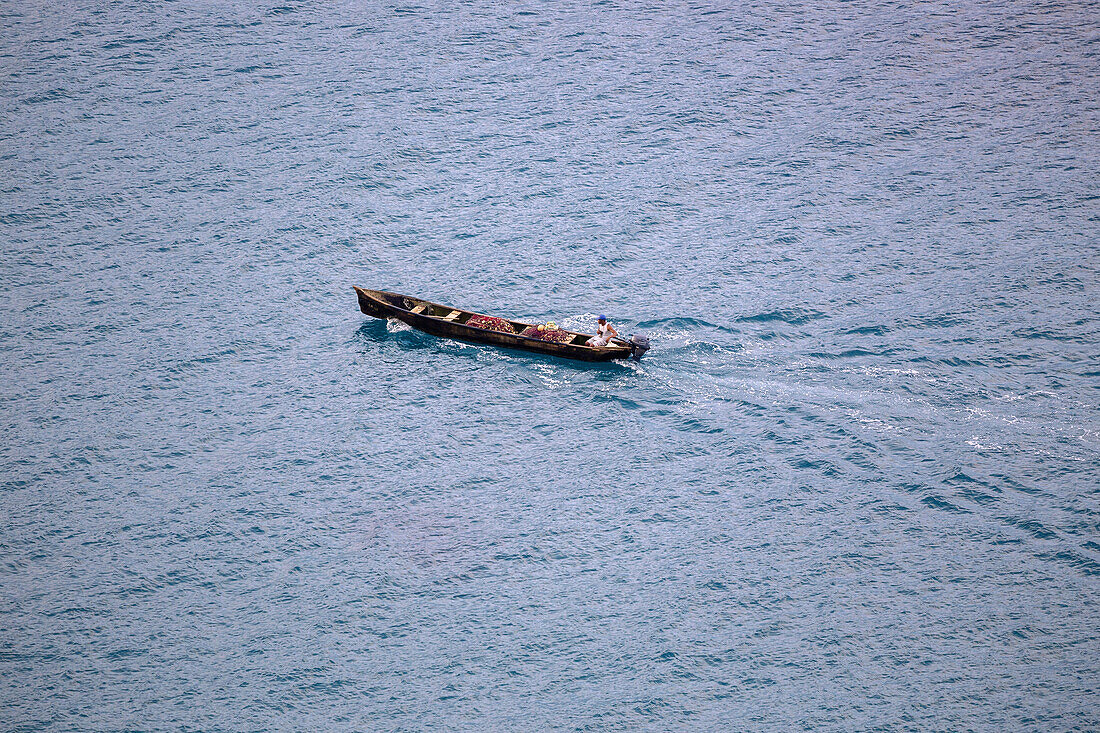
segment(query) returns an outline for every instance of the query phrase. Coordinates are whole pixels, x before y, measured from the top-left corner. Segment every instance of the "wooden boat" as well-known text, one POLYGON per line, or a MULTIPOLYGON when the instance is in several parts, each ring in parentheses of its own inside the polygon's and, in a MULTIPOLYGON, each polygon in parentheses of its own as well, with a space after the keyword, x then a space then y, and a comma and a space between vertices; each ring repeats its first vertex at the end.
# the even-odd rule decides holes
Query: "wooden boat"
POLYGON ((632 352, 631 344, 616 338, 606 347, 591 347, 585 343, 593 335, 569 331, 563 332, 569 337, 560 343, 524 336, 519 333, 533 324, 505 319, 499 319, 399 294, 355 287, 362 313, 381 319, 394 318, 424 332, 440 337, 520 349, 585 361, 603 361, 628 358, 632 352), (476 323, 489 319, 502 325, 506 323, 514 332, 510 333, 467 325, 472 318, 476 323))

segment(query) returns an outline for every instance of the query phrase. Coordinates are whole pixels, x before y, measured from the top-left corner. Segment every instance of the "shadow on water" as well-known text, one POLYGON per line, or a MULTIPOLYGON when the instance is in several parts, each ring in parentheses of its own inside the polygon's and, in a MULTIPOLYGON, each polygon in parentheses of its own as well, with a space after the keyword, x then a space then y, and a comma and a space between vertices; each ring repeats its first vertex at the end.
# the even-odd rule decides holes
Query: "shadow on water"
POLYGON ((551 365, 583 372, 587 371, 619 375, 632 371, 630 364, 625 360, 602 362, 587 362, 522 350, 436 337, 419 331, 399 322, 370 318, 357 329, 353 340, 375 343, 389 342, 404 348, 417 349, 432 349, 453 356, 475 358, 487 352, 494 352, 531 365, 551 365))

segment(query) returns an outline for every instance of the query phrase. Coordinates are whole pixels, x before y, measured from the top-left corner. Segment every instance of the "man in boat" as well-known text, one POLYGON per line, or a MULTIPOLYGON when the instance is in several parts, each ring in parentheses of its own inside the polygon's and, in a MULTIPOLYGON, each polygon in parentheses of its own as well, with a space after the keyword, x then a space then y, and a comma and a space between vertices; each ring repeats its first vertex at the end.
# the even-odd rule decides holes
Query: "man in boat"
POLYGON ((618 337, 617 331, 608 323, 605 315, 601 314, 598 318, 597 335, 587 340, 586 346, 602 347, 607 346, 613 337, 618 337))

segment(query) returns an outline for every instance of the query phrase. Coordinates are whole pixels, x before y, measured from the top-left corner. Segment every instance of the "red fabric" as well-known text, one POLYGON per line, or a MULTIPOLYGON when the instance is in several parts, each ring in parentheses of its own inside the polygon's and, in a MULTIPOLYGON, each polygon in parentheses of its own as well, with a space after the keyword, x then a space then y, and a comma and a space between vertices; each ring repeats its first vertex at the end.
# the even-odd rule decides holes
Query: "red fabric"
POLYGON ((551 342, 562 343, 568 342, 572 335, 564 330, 558 329, 551 331, 550 330, 538 331, 537 326, 530 326, 523 330, 520 335, 551 342))
POLYGON ((466 325, 477 328, 505 333, 514 334, 515 330, 509 322, 504 319, 497 317, 479 315, 475 315, 466 322, 466 325))

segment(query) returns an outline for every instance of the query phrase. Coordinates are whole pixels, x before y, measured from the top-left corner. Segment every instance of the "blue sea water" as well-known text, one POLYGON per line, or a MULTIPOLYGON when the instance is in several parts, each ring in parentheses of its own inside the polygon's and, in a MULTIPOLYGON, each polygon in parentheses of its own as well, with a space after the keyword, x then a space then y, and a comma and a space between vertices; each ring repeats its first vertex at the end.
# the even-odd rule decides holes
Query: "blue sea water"
POLYGON ((1100 730, 1100 676, 1100 39, 1094 2, 704 3, 42 2, 0 4, 0 730, 1100 730), (442 340, 358 313, 352 284, 417 295, 463 308, 591 330, 601 311, 624 333, 648 332, 654 347, 642 362, 592 366, 442 340))

